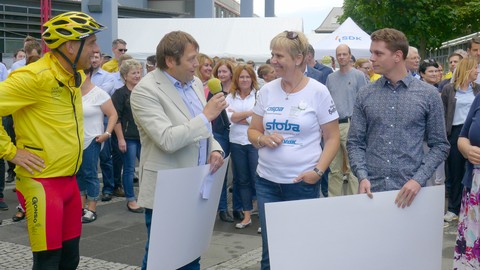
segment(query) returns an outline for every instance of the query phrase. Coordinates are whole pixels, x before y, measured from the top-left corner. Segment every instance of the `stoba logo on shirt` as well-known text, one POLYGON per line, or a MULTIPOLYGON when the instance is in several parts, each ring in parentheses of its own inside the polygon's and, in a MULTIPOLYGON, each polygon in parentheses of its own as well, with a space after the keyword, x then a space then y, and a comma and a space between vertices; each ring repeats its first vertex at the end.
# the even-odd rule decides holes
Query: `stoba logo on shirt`
POLYGON ((274 120, 266 123, 266 127, 265 129, 269 131, 287 131, 300 132, 300 126, 299 124, 289 123, 289 119, 284 122, 277 122, 277 120, 276 119, 272 119, 274 120))

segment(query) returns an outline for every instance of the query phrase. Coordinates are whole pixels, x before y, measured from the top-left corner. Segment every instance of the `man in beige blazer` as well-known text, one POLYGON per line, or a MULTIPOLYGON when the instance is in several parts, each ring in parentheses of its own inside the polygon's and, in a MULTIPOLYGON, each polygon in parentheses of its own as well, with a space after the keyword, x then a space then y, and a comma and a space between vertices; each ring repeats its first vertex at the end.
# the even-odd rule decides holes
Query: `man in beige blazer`
MULTIPOLYGON (((191 167, 209 163, 214 173, 223 163, 223 152, 221 146, 213 139, 210 122, 218 116, 228 105, 222 93, 217 94, 207 103, 204 96, 202 82, 194 76, 195 68, 199 65, 196 58, 199 48, 198 44, 192 36, 185 32, 175 31, 164 36, 157 47, 157 69, 147 74, 133 89, 131 97, 131 105, 134 118, 139 130, 142 147, 139 169, 140 187, 138 199, 138 204, 146 208, 145 212, 148 237, 150 236, 150 230, 154 198, 155 187, 158 170, 191 167)), ((200 269, 199 258, 180 269, 200 269)), ((145 253, 142 269, 146 269, 149 241, 147 240, 145 253)))

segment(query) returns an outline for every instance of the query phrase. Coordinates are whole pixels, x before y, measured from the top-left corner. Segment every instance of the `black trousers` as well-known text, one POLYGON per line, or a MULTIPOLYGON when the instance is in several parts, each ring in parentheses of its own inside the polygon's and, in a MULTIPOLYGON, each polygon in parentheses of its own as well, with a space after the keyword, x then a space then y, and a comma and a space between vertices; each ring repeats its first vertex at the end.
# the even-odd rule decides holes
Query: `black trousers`
POLYGON ((80 237, 72 239, 62 242, 62 248, 54 250, 50 250, 38 252, 33 252, 33 270, 76 270, 80 260, 79 251, 79 245, 80 237))
POLYGON ((0 199, 3 199, 4 197, 5 179, 5 161, 2 159, 0 159, 0 199))
POLYGON ((447 158, 447 165, 448 169, 447 174, 448 181, 450 181, 450 186, 448 204, 448 211, 452 212, 458 215, 460 210, 462 193, 463 189, 462 180, 465 173, 466 167, 466 160, 460 152, 458 148, 457 141, 461 130, 463 125, 452 126, 451 134, 448 138, 450 145, 451 145, 450 152, 447 158))

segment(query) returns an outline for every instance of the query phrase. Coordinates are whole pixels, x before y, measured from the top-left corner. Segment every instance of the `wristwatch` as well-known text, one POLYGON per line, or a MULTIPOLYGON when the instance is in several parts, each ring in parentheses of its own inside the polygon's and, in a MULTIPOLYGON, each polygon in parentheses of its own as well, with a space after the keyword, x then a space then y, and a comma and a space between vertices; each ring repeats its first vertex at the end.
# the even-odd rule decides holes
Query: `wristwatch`
POLYGON ((312 170, 320 177, 322 177, 322 176, 324 173, 325 172, 321 170, 316 167, 312 170))
POLYGON ((219 150, 215 150, 212 152, 219 152, 221 154, 222 158, 225 158, 225 153, 223 151, 219 150))

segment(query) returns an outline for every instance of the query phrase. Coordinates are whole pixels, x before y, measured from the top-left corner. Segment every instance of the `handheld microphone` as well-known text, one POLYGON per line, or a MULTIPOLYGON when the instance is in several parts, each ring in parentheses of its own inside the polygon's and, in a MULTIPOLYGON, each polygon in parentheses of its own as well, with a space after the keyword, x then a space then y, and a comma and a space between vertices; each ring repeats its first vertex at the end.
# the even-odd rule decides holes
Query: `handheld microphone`
MULTIPOLYGON (((211 94, 214 95, 218 93, 222 92, 222 88, 221 81, 217 78, 211 78, 207 83, 207 85, 211 94)), ((221 114, 220 112, 220 117, 222 121, 225 128, 229 130, 230 126, 230 122, 227 115, 225 110, 222 110, 221 114)))
POLYGON ((208 79, 207 85, 211 94, 214 95, 218 93, 222 92, 222 88, 221 81, 217 78, 213 78, 209 80, 208 79))

